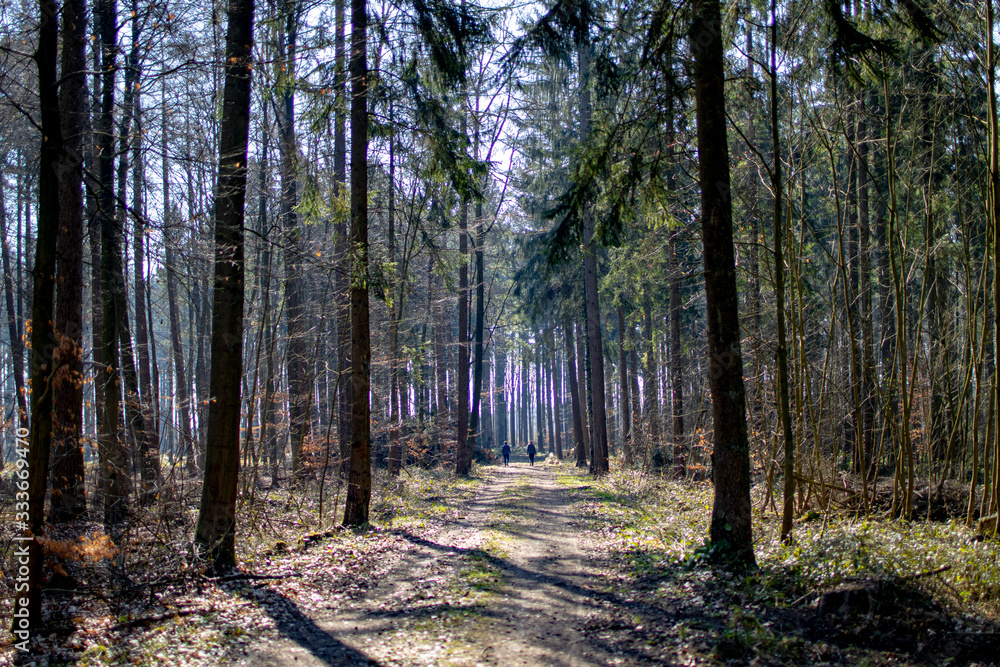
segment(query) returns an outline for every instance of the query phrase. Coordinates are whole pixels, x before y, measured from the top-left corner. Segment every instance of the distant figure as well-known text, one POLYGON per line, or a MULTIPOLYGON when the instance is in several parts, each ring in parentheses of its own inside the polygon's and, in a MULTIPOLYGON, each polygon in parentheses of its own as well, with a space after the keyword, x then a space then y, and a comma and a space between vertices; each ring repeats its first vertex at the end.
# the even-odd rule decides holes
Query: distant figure
POLYGON ((533 461, 537 451, 535 446, 533 442, 529 442, 526 451, 528 455, 529 459, 529 464, 533 467, 533 461))
POLYGON ((502 447, 503 465, 508 467, 511 449, 507 442, 508 441, 504 441, 502 447))

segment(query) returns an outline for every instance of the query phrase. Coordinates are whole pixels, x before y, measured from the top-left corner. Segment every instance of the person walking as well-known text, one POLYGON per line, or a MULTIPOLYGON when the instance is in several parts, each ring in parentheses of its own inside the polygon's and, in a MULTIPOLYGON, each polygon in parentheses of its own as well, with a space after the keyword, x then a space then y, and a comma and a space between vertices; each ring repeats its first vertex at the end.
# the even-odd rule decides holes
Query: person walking
POLYGON ((504 441, 502 447, 503 465, 508 467, 511 451, 511 449, 507 441, 504 441))
POLYGON ((533 442, 529 442, 526 450, 529 458, 529 464, 533 467, 534 458, 536 454, 536 448, 533 442))

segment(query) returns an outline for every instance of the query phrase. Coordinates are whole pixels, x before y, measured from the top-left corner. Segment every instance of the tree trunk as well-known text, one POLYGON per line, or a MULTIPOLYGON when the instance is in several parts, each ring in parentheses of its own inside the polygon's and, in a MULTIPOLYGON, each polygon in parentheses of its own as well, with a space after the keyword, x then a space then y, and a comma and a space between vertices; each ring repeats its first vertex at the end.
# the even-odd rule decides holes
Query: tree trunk
POLYGON ((530 403, 529 392, 530 386, 528 349, 526 344, 522 344, 521 353, 520 376, 520 424, 519 429, 521 442, 526 443, 533 440, 533 437, 530 426, 530 403))
POLYGON ((550 352, 549 361, 547 368, 551 380, 552 398, 550 416, 556 456, 561 461, 564 457, 562 439, 562 411, 560 367, 558 363, 557 348, 555 344, 555 324, 547 331, 547 347, 550 352))
POLYGON ((643 307, 643 337, 646 343, 643 391, 643 414, 648 425, 648 434, 649 442, 646 447, 647 454, 651 452, 660 451, 660 418, 659 403, 657 399, 657 390, 660 384, 658 366, 656 359, 656 346, 654 345, 652 311, 648 300, 646 300, 643 307))
POLYGON ((735 271, 727 130, 725 107, 723 48, 719 0, 695 0, 693 6, 694 20, 691 34, 697 36, 694 69, 697 132, 708 329, 709 372, 714 432, 713 473, 715 491, 710 533, 713 544, 736 565, 749 566, 755 563, 751 520, 749 454, 735 271))
POLYGON ((544 452, 548 438, 546 419, 545 402, 546 404, 544 375, 542 370, 544 363, 544 346, 540 343, 536 348, 535 373, 536 403, 536 421, 538 429, 538 441, 536 444, 539 455, 544 452))
POLYGON ((563 326, 565 338, 567 377, 569 383, 571 398, 572 420, 575 443, 576 467, 587 467, 587 462, 582 402, 580 392, 580 387, 577 376, 576 345, 574 344, 573 327, 572 321, 567 321, 563 326))
MULTIPOLYGON (((584 280, 586 307, 586 319, 590 372, 591 402, 593 415, 591 468, 594 474, 603 475, 609 471, 602 333, 598 288, 597 257, 594 238, 595 228, 595 214, 588 204, 583 216, 584 280)), ((592 112, 589 87, 589 77, 590 45, 585 36, 578 45, 581 80, 579 98, 581 119, 580 124, 581 143, 585 143, 589 137, 592 112)))
MULTIPOLYGON (((390 289, 396 292, 395 299, 396 303, 390 305, 388 309, 390 316, 389 328, 390 350, 389 358, 390 388, 390 409, 391 415, 389 436, 390 446, 388 470, 389 477, 398 477, 401 465, 400 429, 402 424, 403 400, 400 387, 399 352, 399 320, 402 314, 404 296, 400 276, 395 272, 396 252, 395 223, 395 134, 389 134, 389 182, 388 227, 388 259, 394 273, 390 289)), ((390 111, 390 121, 394 120, 392 111, 390 111)))
MULTIPOLYGON (((129 324, 125 282, 123 274, 112 277, 115 283, 114 297, 117 302, 114 312, 118 320, 117 325, 122 379, 125 391, 125 408, 126 422, 131 431, 140 469, 141 487, 141 503, 148 504, 154 500, 159 482, 159 459, 150 414, 139 392, 139 386, 129 324)), ((117 246, 120 250, 120 237, 117 246)))
MULTIPOLYGON (((89 102, 89 113, 85 118, 87 123, 85 140, 87 231, 90 249, 91 333, 91 374, 94 400, 91 412, 93 416, 93 444, 97 443, 103 412, 103 392, 99 381, 103 360, 101 339, 103 328, 103 298, 101 292, 101 231, 100 208, 101 182, 99 177, 100 161, 96 151, 99 140, 94 131, 94 124, 100 116, 103 96, 102 87, 101 58, 102 44, 100 39, 92 39, 91 44, 91 61, 93 89, 89 102)), ((97 34, 100 29, 99 23, 100 12, 95 1, 93 12, 93 33, 97 34)), ((103 458, 104 450, 99 448, 98 464, 99 478, 106 466, 103 458)))
POLYGON ((56 522, 83 519, 86 514, 82 439, 83 377, 82 351, 83 335, 83 239, 85 232, 83 190, 83 121, 87 106, 85 82, 86 9, 84 0, 67 0, 63 7, 63 82, 60 98, 61 133, 64 140, 64 155, 59 168, 59 223, 57 293, 55 325, 58 346, 53 362, 57 372, 53 379, 53 408, 51 521, 56 522))
POLYGON ((862 452, 865 463, 865 474, 872 480, 878 464, 874 460, 874 448, 875 396, 874 385, 876 376, 873 347, 873 323, 871 261, 871 234, 868 179, 869 164, 867 156, 868 148, 867 124, 863 120, 859 122, 858 137, 858 176, 860 279, 862 346, 862 432, 863 448, 862 452))
POLYGON ((506 384, 506 353, 501 351, 501 344, 494 338, 495 393, 497 398, 496 403, 497 426, 495 436, 497 443, 506 442, 508 438, 507 421, 506 384))
MULTIPOLYGON (((351 422, 350 418, 351 406, 349 361, 350 329, 350 313, 349 280, 351 269, 348 238, 349 230, 346 222, 338 222, 335 229, 335 254, 337 258, 337 270, 334 284, 338 302, 337 310, 338 344, 337 356, 338 436, 340 455, 340 477, 347 477, 350 458, 351 422)), ((345 0, 335 0, 335 32, 334 157, 334 180, 338 184, 337 195, 344 200, 348 198, 346 183, 346 121, 348 97, 345 46, 345 0)))
POLYGON ((7 239, 6 212, 4 198, 4 188, 0 187, 0 250, 2 254, 4 281, 5 304, 7 315, 7 331, 11 347, 12 363, 16 396, 19 428, 28 429, 28 411, 24 378, 24 349, 19 322, 18 312, 15 306, 15 283, 13 269, 11 265, 9 244, 7 239))
POLYGON ((280 217, 285 240, 285 283, 287 330, 286 358, 289 399, 289 428, 292 476, 299 481, 306 475, 303 458, 303 448, 309 420, 310 396, 310 368, 306 347, 307 323, 305 281, 301 275, 302 267, 301 232, 297 218, 297 172, 298 160, 295 112, 295 100, 298 15, 299 10, 296 0, 283 0, 280 5, 281 38, 279 44, 277 88, 280 101, 278 120, 280 131, 279 144, 281 171, 280 217))
POLYGON ((180 411, 180 431, 182 446, 188 471, 193 473, 196 468, 196 456, 191 431, 190 399, 188 382, 185 370, 181 337, 179 309, 177 299, 176 255, 169 240, 167 240, 165 253, 169 316, 171 336, 171 349, 174 366, 176 393, 175 401, 180 411))
MULTIPOLYGON (((158 428, 155 416, 157 395, 153 390, 151 352, 152 331, 149 326, 146 305, 149 296, 145 273, 145 256, 144 239, 146 231, 142 200, 144 182, 141 144, 143 133, 141 122, 141 109, 139 93, 135 95, 135 128, 132 147, 133 155, 133 244, 135 297, 134 301, 136 332, 136 354, 138 365, 140 397, 143 419, 152 451, 147 450, 146 460, 156 471, 146 471, 153 474, 156 480, 159 476, 158 428)), ((152 480, 147 477, 143 480, 148 484, 152 480)))
POLYGON ((680 293, 680 274, 677 252, 677 236, 671 236, 668 247, 669 283, 670 340, 669 351, 671 407, 671 432, 673 444, 673 476, 682 480, 686 475, 686 461, 687 453, 684 441, 685 434, 684 419, 683 355, 681 346, 680 325, 681 312, 680 293))
POLYGON ((463 194, 459 216, 459 283, 458 306, 458 343, 456 347, 458 358, 457 381, 457 407, 456 458, 456 475, 468 475, 471 469, 471 453, 469 449, 469 365, 468 342, 468 303, 469 297, 468 286, 468 197, 463 194))
POLYGON ((49 4, 39 2, 40 20, 38 43, 34 56, 38 71, 39 100, 42 140, 39 161, 37 239, 33 272, 33 283, 30 373, 32 393, 27 459, 28 463, 28 494, 27 531, 17 542, 22 545, 27 540, 28 562, 28 596, 16 598, 11 630, 19 640, 26 641, 42 630, 41 604, 44 573, 43 544, 34 538, 44 536, 44 504, 47 488, 52 430, 52 351, 57 240, 60 226, 60 211, 59 164, 64 157, 57 82, 58 24, 47 15, 49 4), (19 618, 25 611, 26 602, 26 625, 22 625, 19 618))
MULTIPOLYGON (((482 391, 484 383, 484 329, 485 307, 485 280, 484 276, 485 266, 484 255, 485 233, 482 202, 477 200, 475 227, 476 231, 475 242, 476 311, 475 316, 473 363, 473 385, 469 428, 471 441, 470 452, 485 447, 481 437, 482 409, 482 391)), ((476 141, 478 155, 478 122, 477 120, 476 141)))
POLYGON ((103 401, 101 428, 98 439, 105 467, 101 472, 104 501, 104 522, 107 527, 116 526, 124 519, 129 483, 128 461, 121 430, 121 387, 119 357, 119 344, 120 340, 117 293, 120 289, 118 282, 122 277, 120 232, 115 222, 114 171, 114 131, 113 126, 116 55, 117 51, 116 4, 115 0, 103 0, 100 5, 100 18, 94 22, 100 26, 103 74, 101 112, 95 129, 98 139, 98 163, 100 183, 101 273, 102 324, 101 346, 102 362, 99 378, 103 401))
POLYGON ((633 430, 633 457, 643 461, 644 456, 643 449, 644 434, 642 425, 645 419, 642 407, 642 397, 639 386, 640 364, 638 352, 639 344, 636 333, 636 328, 633 324, 626 329, 629 340, 629 381, 633 430))
POLYGON ((220 141, 218 181, 215 194, 215 259, 212 334, 211 400, 208 411, 207 440, 204 482, 195 539, 203 554, 212 561, 213 571, 225 570, 235 566, 235 513, 240 461, 240 426, 244 298, 244 209, 246 188, 254 14, 254 0, 229 0, 226 42, 226 61, 220 141))
POLYGON ((778 77, 776 53, 777 45, 777 27, 776 2, 772 0, 771 5, 770 74, 770 110, 772 151, 771 188, 773 195, 774 270, 775 282, 774 286, 777 327, 777 348, 776 352, 778 407, 784 445, 783 476, 783 503, 781 537, 783 541, 787 541, 791 533, 794 508, 794 462, 795 446, 791 418, 788 383, 788 357, 785 322, 785 293, 784 260, 782 240, 783 225, 782 214, 783 199, 782 164, 779 127, 778 88, 778 77))
MULTIPOLYGON (((887 187, 882 155, 877 155, 875 176, 880 180, 875 189, 879 194, 876 199, 874 232, 875 242, 876 275, 878 290, 878 315, 880 337, 878 350, 880 371, 879 376, 884 379, 879 393, 882 398, 880 406, 883 415, 879 439, 883 444, 881 449, 894 457, 900 446, 899 437, 899 394, 894 365, 897 357, 896 321, 894 309, 892 266, 890 261, 887 206, 886 199, 887 187)), ((880 462, 873 459, 871 468, 877 473, 880 462)))
POLYGON ((366 31, 367 27, 366 0, 351 0, 352 19, 351 84, 351 239, 352 275, 350 291, 351 297, 351 397, 352 401, 351 422, 351 454, 347 496, 343 523, 347 526, 360 526, 368 523, 371 492, 370 401, 370 353, 368 275, 368 191, 367 152, 368 144, 366 31))
POLYGON ((439 449, 447 427, 450 421, 449 416, 446 373, 447 367, 447 361, 445 353, 445 330, 446 326, 444 310, 439 292, 434 307, 435 313, 434 356, 435 360, 437 393, 436 438, 439 449))
MULTIPOLYGON (((997 103, 995 89, 995 52, 993 39, 987 39, 987 71, 989 154, 989 173, 988 224, 992 229, 993 249, 993 295, 992 304, 994 357, 1000 359, 1000 269, 1000 206, 1000 123, 997 116, 997 103)), ((993 372, 994 411, 993 444, 994 460, 992 485, 993 493, 987 513, 997 512, 1000 495, 1000 410, 995 406, 1000 406, 1000 373, 993 372)), ((993 35, 994 27, 994 13, 993 0, 987 0, 987 35, 993 35)), ((909 517, 909 506, 903 516, 909 517)))
POLYGON ((165 107, 162 119, 162 175, 165 230, 164 228, 165 267, 168 301, 168 316, 170 329, 171 351, 174 368, 175 381, 174 404, 179 407, 180 417, 179 429, 181 440, 181 447, 188 472, 193 473, 196 469, 195 448, 191 433, 190 392, 184 361, 177 293, 177 285, 175 245, 178 241, 173 227, 178 223, 176 214, 172 207, 170 192, 170 174, 168 156, 168 123, 165 107))
POLYGON ((628 353, 625 346, 625 321, 623 305, 617 307, 618 323, 619 351, 620 397, 620 410, 622 417, 622 441, 624 452, 624 466, 629 467, 633 466, 634 460, 631 426, 632 422, 630 388, 628 365, 628 353))
POLYGON ((576 342, 577 379, 581 414, 582 436, 585 466, 589 463, 591 452, 592 412, 588 384, 586 346, 586 336, 584 327, 578 322, 573 323, 577 329, 576 342))

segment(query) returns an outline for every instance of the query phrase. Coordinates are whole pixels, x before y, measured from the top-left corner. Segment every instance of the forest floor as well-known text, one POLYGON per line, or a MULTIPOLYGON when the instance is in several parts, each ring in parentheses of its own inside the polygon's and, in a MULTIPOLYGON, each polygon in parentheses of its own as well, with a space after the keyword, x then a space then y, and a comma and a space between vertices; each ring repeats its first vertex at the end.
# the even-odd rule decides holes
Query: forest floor
POLYGON ((330 665, 538 665, 559 667, 613 665, 880 665, 1000 665, 1000 549, 995 541, 982 540, 956 522, 918 523, 819 520, 807 513, 796 527, 797 543, 787 546, 777 541, 775 513, 755 510, 758 568, 740 575, 713 566, 704 540, 711 503, 711 485, 669 482, 639 473, 620 473, 598 481, 569 466, 515 458, 511 466, 477 466, 471 479, 414 469, 397 482, 384 481, 372 505, 372 528, 358 532, 336 529, 244 545, 242 573, 219 579, 183 577, 178 585, 151 584, 141 598, 107 609, 86 596, 56 600, 48 614, 68 622, 66 630, 43 639, 33 657, 4 646, 0 659, 25 664, 237 665, 251 667, 330 665))

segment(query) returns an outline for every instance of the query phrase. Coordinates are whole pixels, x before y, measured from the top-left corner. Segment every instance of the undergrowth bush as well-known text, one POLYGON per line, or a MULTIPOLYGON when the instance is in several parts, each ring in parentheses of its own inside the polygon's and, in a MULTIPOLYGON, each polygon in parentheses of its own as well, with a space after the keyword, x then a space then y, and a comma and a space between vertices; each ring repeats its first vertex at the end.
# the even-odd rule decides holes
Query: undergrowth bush
MULTIPOLYGON (((847 581, 877 578, 902 578, 920 585, 940 603, 961 607, 967 612, 989 617, 1000 616, 1000 545, 995 541, 978 539, 973 531, 957 520, 944 523, 903 521, 872 518, 857 520, 845 515, 833 514, 820 521, 810 514, 794 525, 792 542, 783 545, 778 536, 779 517, 754 505, 755 548, 759 569, 753 580, 759 585, 755 594, 771 598, 774 603, 789 603, 806 594, 827 589, 847 581)), ((568 471, 563 473, 564 483, 581 487, 581 510, 610 556, 626 562, 636 575, 678 564, 692 565, 705 552, 714 491, 710 483, 673 481, 653 475, 619 469, 596 481, 568 471)), ((763 496, 758 488, 753 495, 758 498, 763 496)))

